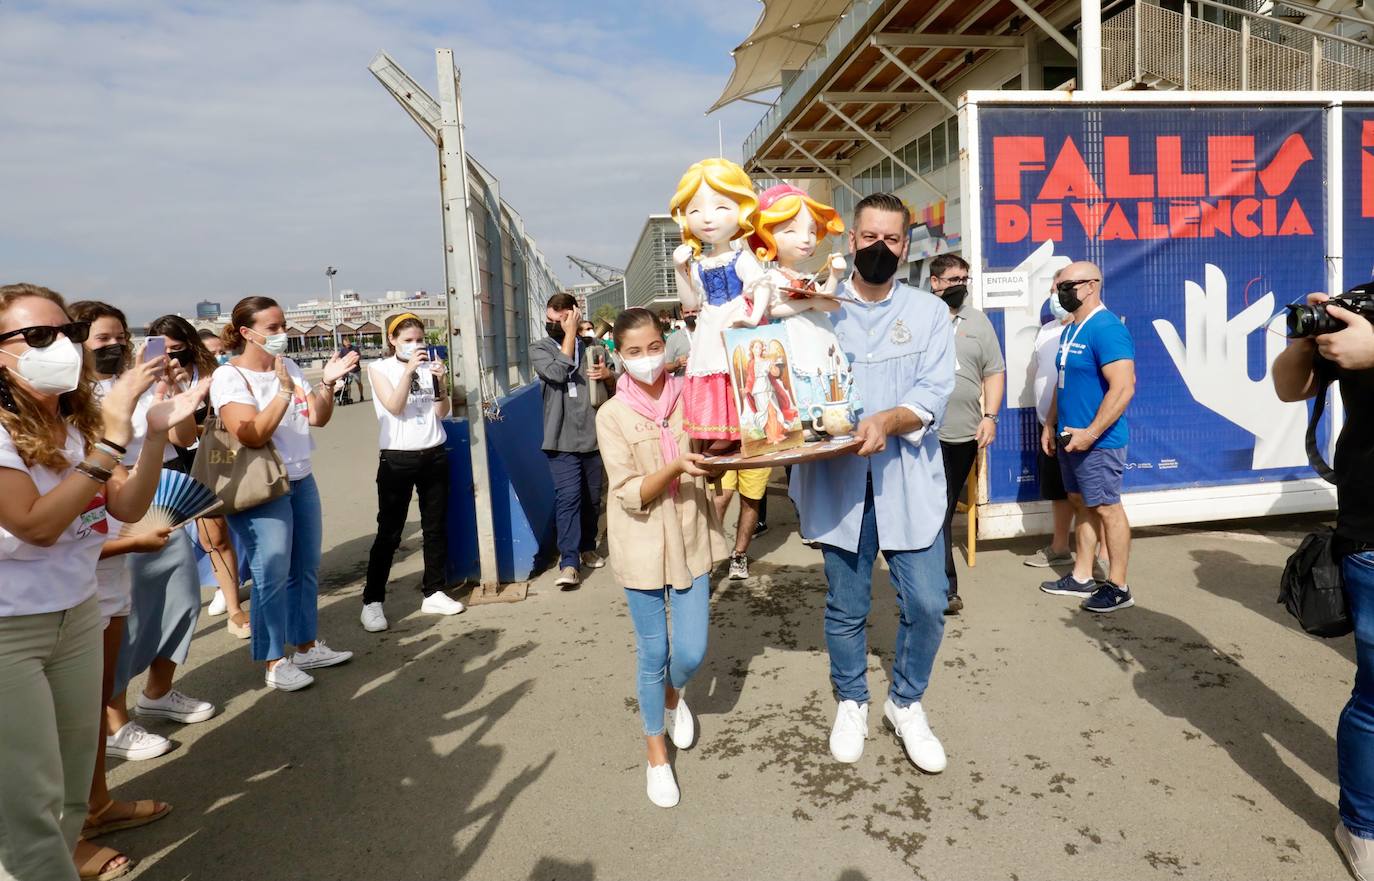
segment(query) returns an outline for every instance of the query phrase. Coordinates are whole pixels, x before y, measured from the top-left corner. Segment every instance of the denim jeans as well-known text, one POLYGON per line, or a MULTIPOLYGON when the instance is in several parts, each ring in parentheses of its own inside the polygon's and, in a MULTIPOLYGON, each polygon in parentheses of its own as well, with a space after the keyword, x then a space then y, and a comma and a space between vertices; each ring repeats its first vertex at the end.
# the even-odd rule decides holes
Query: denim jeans
POLYGON ((268 503, 227 517, 230 528, 247 555, 253 580, 250 610, 252 658, 256 661, 274 660, 286 656, 286 646, 314 642, 317 632, 318 571, 321 557, 322 521, 320 498, 313 475, 291 482, 290 492, 268 503))
POLYGON ((681 689, 697 670, 703 660, 707 644, 710 574, 706 573, 696 578, 687 590, 646 590, 624 589, 636 634, 637 650, 637 696, 645 734, 651 736, 664 734, 664 671, 674 689, 681 689), (668 608, 672 613, 671 651, 668 629, 668 608))
POLYGON ((602 461, 598 452, 581 453, 550 451, 546 450, 555 492, 555 512, 557 543, 560 557, 559 567, 580 568, 580 553, 595 550, 603 474, 602 461))
POLYGON ((1346 555, 1342 565, 1347 599, 1354 628, 1357 666, 1351 698, 1341 713, 1337 731, 1337 747, 1340 790, 1339 809, 1341 820, 1353 835, 1374 840, 1374 550, 1346 555))
MULTIPOLYGON (((883 551, 897 595, 899 618, 889 696, 901 708, 920 701, 928 684, 934 660, 942 638, 948 585, 943 562, 945 537, 941 535, 928 547, 921 550, 883 551)), ((867 491, 857 553, 823 544, 824 563, 828 586, 825 617, 825 633, 830 660, 832 681, 838 699, 868 702, 866 627, 872 600, 872 574, 879 547, 872 486, 867 491)))

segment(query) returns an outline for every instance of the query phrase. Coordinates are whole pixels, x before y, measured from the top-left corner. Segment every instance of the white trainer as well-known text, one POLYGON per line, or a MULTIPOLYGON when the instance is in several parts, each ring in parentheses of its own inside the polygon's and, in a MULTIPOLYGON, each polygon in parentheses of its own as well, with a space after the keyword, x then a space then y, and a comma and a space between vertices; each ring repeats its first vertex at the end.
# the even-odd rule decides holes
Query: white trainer
POLYGON ((843 700, 838 705, 829 743, 831 753, 835 760, 844 763, 856 763, 861 759, 868 730, 868 702, 861 704, 852 700, 843 700))
POLYGON ((421 613, 447 616, 459 614, 465 611, 465 607, 462 602, 452 598, 442 591, 437 591, 425 597, 420 608, 421 613))
POLYGON ((267 686, 279 690, 289 692, 302 689, 313 683, 314 678, 299 668, 288 658, 284 658, 267 670, 265 681, 267 686))
POLYGON ((606 560, 594 551, 582 552, 580 560, 583 566, 587 568, 596 569, 603 568, 606 564, 606 560))
POLYGON ((1352 875, 1359 881, 1374 881, 1374 841, 1352 835, 1342 821, 1337 823, 1334 836, 1339 849, 1346 861, 1352 875))
POLYGON ((678 706, 672 709, 665 708, 665 726, 668 737, 677 749, 684 750, 689 749, 693 744, 695 736, 695 724, 690 710, 680 692, 678 706))
POLYGON ((172 688, 161 698, 153 699, 141 694, 136 702, 135 713, 141 717, 163 718, 184 724, 192 724, 210 719, 216 712, 215 704, 190 697, 172 688))
POLYGON ((662 808, 671 808, 676 806, 680 799, 680 791, 676 783, 672 768, 668 763, 659 766, 647 765, 647 794, 651 802, 655 805, 662 808))
POLYGON ((378 632, 387 630, 389 626, 383 610, 383 604, 379 602, 363 603, 360 619, 362 627, 368 632, 378 632))
POLYGON ((301 670, 306 670, 337 665, 345 662, 351 659, 353 655, 352 651, 330 649, 323 640, 317 640, 312 648, 306 651, 297 651, 291 658, 293 664, 301 670))
POLYGON ((216 617, 221 616, 227 613, 227 605, 222 591, 216 589, 208 606, 207 615, 211 617, 216 617))
POLYGON ((113 735, 106 736, 106 755, 130 761, 139 761, 155 758, 164 754, 173 749, 171 741, 160 735, 149 732, 136 722, 130 721, 123 726, 113 735))
POLYGON ((909 759, 921 770, 932 774, 942 772, 947 767, 947 758, 942 745, 929 726, 926 715, 920 703, 916 702, 904 708, 899 708, 890 697, 884 704, 884 717, 900 740, 909 759))

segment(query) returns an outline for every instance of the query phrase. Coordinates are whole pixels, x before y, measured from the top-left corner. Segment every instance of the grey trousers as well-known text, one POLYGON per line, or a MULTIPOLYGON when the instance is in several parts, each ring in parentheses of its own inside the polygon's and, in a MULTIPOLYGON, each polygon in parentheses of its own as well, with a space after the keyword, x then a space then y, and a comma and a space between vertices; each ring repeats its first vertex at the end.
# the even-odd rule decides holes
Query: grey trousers
POLYGON ((100 698, 102 663, 101 619, 95 595, 69 611, 0 618, 0 880, 15 881, 78 879, 71 855, 86 817, 101 720, 100 698))

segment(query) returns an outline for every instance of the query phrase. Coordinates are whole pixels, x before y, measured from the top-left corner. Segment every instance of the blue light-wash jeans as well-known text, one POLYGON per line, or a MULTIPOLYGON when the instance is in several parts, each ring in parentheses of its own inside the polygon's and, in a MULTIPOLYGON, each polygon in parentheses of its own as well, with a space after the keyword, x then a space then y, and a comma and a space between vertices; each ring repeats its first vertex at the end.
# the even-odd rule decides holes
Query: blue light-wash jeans
POLYGON ((1337 731, 1337 747, 1340 790, 1339 809, 1341 820, 1353 835, 1374 840, 1374 550, 1347 555, 1342 563, 1347 600, 1354 627, 1357 666, 1351 698, 1341 713, 1337 731))
POLYGON ((681 689, 692 677, 703 660, 707 644, 710 576, 709 572, 695 578, 691 586, 683 591, 666 587, 658 590, 624 589, 636 635, 637 649, 637 697, 646 736, 662 735, 665 730, 664 673, 674 689, 681 689), (669 607, 672 615, 672 632, 670 641, 668 621, 669 607))
POLYGON ((228 524, 247 555, 252 579, 250 614, 252 658, 256 661, 267 661, 285 657, 287 646, 314 642, 317 634, 318 571, 321 557, 322 521, 320 497, 313 475, 292 482, 288 493, 268 503, 227 517, 228 524))
MULTIPOLYGON (((921 550, 883 551, 897 595, 899 618, 891 679, 890 697, 901 708, 922 700, 943 634, 948 584, 944 564, 944 536, 940 534, 930 546, 921 550)), ((879 548, 872 486, 866 496, 857 553, 823 544, 824 566, 829 587, 826 600, 825 629, 833 686, 838 700, 868 701, 866 627, 872 603, 872 574, 879 548)))

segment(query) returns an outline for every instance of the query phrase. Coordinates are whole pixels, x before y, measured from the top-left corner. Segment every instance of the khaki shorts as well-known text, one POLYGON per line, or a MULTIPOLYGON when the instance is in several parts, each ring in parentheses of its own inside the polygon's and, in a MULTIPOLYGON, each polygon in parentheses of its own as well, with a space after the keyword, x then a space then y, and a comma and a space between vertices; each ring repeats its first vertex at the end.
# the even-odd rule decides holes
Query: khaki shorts
POLYGON ((737 490, 741 496, 754 500, 761 500, 766 493, 767 485, 772 469, 768 468, 729 470, 722 475, 721 484, 724 489, 733 491, 737 490))

